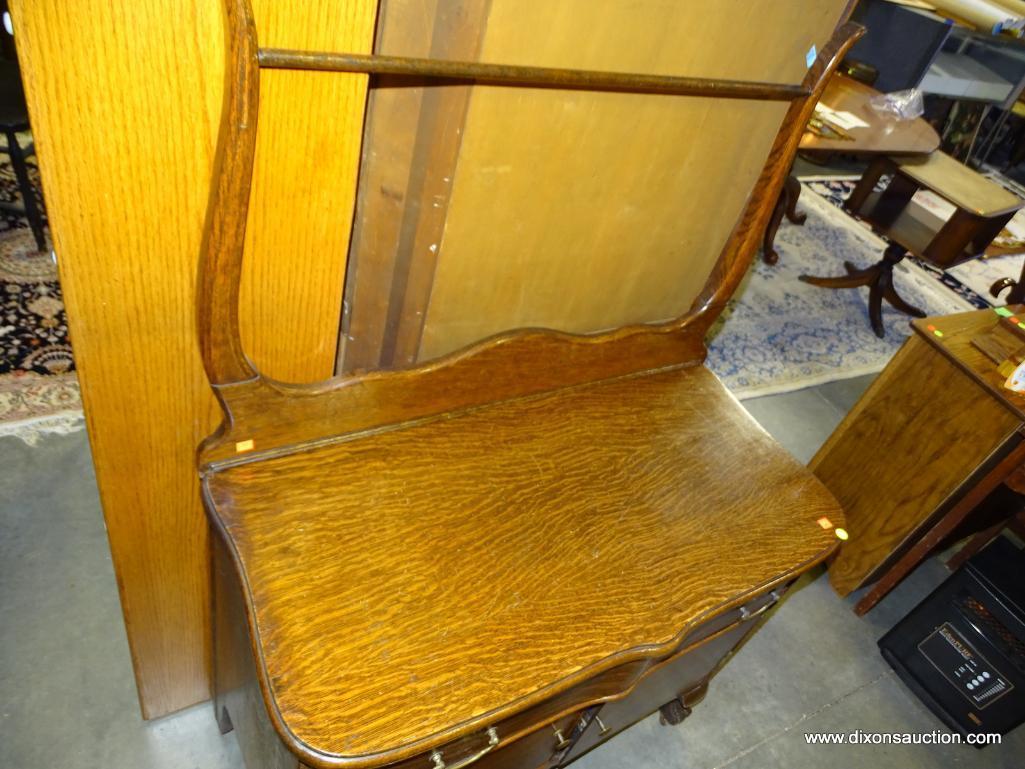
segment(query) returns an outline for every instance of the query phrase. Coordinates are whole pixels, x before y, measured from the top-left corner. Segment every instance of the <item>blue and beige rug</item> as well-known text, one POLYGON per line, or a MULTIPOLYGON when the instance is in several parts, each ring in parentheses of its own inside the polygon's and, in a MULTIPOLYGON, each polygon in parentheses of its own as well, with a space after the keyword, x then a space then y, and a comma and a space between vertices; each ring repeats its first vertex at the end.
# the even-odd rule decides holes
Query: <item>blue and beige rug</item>
MULTIPOLYGON (((863 267, 878 261, 887 243, 838 207, 854 184, 850 181, 805 177, 799 207, 808 217, 803 227, 783 221, 775 241, 780 258, 776 266, 767 266, 758 258, 710 338, 708 364, 736 396, 742 399, 789 391, 880 371, 910 333, 909 318, 884 304, 885 339, 877 339, 868 324, 867 289, 827 290, 798 281, 799 274, 842 275, 845 259, 863 267)), ((896 267, 894 280, 901 295, 931 315, 950 314, 999 303, 988 295, 988 286, 999 277, 1018 277, 1025 257, 1019 255, 970 262, 946 273, 909 258, 896 267)))

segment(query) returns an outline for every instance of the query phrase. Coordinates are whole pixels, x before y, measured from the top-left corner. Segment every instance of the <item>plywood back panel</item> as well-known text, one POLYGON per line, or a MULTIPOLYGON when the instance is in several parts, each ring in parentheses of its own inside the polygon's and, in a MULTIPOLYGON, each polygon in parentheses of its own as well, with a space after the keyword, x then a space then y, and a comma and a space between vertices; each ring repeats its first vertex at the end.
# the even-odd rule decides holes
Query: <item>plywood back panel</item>
MULTIPOLYGON (((12 12, 86 412, 89 434, 143 711, 152 718, 208 697, 209 581, 207 526, 200 502, 195 465, 195 446, 215 428, 219 415, 200 363, 195 326, 195 277, 224 82, 224 34, 220 3, 179 0, 12 0, 12 12)), ((247 257, 242 313, 245 342, 262 371, 283 379, 317 380, 332 373, 366 78, 341 74, 273 73, 265 78, 250 234, 258 246, 247 257)), ((366 0, 253 0, 258 25, 265 44, 318 46, 366 52, 371 46, 376 3, 366 0)))
MULTIPOLYGON (((444 227, 450 184, 459 150, 461 132, 472 86, 382 77, 375 79, 368 104, 358 200, 349 260, 348 302, 351 310, 341 340, 340 370, 387 368, 414 363, 434 271, 434 254, 426 246, 438 242, 444 227)), ((375 47, 377 53, 459 60, 476 60, 491 0, 381 0, 375 47)))
MULTIPOLYGON (((785 104, 478 86, 471 95, 442 238, 412 257, 438 259, 418 359, 429 359, 509 328, 538 325, 581 333, 682 315, 700 290, 748 196, 784 114, 785 104)), ((824 45, 845 10, 846 0, 711 0, 622 2, 618 0, 493 0, 479 57, 485 61, 798 83, 804 75, 808 49, 824 45)))

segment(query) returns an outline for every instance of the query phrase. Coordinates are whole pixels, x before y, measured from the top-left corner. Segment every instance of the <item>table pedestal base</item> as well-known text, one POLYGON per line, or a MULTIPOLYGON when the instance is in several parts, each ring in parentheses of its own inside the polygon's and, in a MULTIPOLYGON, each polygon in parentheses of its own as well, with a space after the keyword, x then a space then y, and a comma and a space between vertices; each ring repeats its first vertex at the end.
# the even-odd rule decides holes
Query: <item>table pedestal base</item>
POLYGON ((859 268, 849 262, 843 262, 848 275, 839 277, 819 277, 807 275, 798 276, 801 281, 821 287, 836 289, 861 287, 866 286, 870 287, 869 300, 869 317, 874 332, 880 338, 885 337, 881 311, 881 304, 883 299, 900 311, 915 317, 925 317, 925 313, 920 309, 910 304, 898 294, 893 284, 893 267, 903 259, 908 251, 898 244, 891 244, 886 250, 881 261, 865 269, 859 268))
POLYGON ((1007 288, 1012 288, 1005 301, 1005 305, 1025 303, 1025 267, 1023 267, 1023 277, 1016 281, 1008 277, 1002 278, 994 283, 990 289, 990 293, 993 297, 998 298, 1001 292, 1007 288))

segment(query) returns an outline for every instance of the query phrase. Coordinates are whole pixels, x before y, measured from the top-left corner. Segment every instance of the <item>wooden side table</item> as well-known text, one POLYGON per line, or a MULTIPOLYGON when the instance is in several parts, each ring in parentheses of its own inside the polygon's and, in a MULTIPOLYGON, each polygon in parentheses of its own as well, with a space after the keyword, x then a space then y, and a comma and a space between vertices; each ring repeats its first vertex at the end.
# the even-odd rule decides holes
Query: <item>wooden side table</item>
MULTIPOLYGON (((866 124, 846 130, 851 140, 835 139, 819 136, 806 129, 798 146, 801 154, 828 157, 836 153, 861 156, 929 154, 939 147, 940 137, 930 124, 921 118, 899 121, 883 115, 871 107, 871 99, 880 94, 873 87, 838 72, 829 83, 819 102, 835 111, 852 113, 866 124)), ((763 239, 762 259, 769 264, 774 264, 779 260, 774 245, 775 236, 784 216, 794 224, 803 224, 806 216, 795 209, 801 192, 801 185, 796 177, 790 176, 781 192, 763 239)))
MULTIPOLYGON (((813 458, 809 467, 840 501, 846 513, 849 536, 828 568, 831 585, 841 596, 876 582, 875 586, 854 608, 859 615, 867 612, 966 518, 979 502, 1025 463, 1025 398, 1006 390, 994 363, 970 343, 973 337, 997 324, 999 316, 990 309, 914 321, 914 333, 813 458)), ((1025 315, 1025 305, 1009 308, 1025 315)))
POLYGON ((837 289, 869 286, 869 321, 877 336, 884 337, 881 309, 883 299, 899 310, 920 318, 924 313, 904 300, 896 291, 892 278, 893 267, 909 253, 945 269, 969 260, 981 254, 1025 201, 973 171, 942 152, 937 152, 923 158, 879 157, 871 164, 846 202, 846 208, 869 222, 875 231, 892 242, 880 261, 864 270, 849 262, 843 263, 848 275, 837 277, 800 276, 801 280, 821 287, 837 289), (948 221, 944 221, 911 199, 922 188, 937 193, 957 209, 948 221), (873 191, 885 174, 892 174, 889 184, 881 191, 873 191))

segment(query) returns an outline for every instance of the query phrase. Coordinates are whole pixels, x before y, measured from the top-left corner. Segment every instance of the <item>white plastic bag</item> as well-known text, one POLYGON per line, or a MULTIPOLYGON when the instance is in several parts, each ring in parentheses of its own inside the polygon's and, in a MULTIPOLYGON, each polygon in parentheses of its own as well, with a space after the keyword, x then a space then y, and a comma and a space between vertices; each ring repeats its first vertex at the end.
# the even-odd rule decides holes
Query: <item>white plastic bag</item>
POLYGON ((912 120, 924 114, 924 105, 922 93, 919 89, 909 89, 875 96, 870 99, 870 105, 878 112, 899 120, 912 120))

